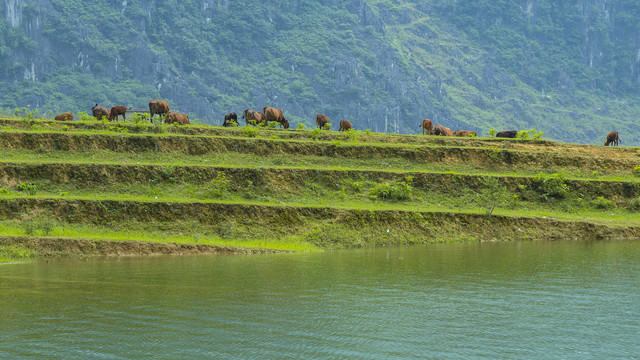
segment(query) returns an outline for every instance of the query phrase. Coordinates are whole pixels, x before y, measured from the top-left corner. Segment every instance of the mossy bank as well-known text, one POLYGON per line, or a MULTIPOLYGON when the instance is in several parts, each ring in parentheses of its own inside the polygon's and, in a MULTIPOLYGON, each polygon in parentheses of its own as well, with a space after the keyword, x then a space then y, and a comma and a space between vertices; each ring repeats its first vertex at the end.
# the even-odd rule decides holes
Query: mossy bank
POLYGON ((331 248, 458 242, 528 240, 640 239, 640 151, 630 147, 610 148, 554 142, 487 138, 449 138, 430 136, 300 130, 198 126, 177 127, 155 124, 92 122, 56 122, 44 119, 6 119, 0 121, 0 261, 62 255, 191 254, 257 253, 283 251, 314 251, 331 248))

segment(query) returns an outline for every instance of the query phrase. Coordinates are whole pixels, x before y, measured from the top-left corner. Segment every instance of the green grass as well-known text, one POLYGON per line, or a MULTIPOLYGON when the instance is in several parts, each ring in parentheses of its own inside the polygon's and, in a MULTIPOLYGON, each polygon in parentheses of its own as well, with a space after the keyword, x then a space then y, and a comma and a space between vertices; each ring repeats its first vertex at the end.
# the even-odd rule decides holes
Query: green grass
POLYGON ((0 263, 4 263, 25 261, 32 260, 36 258, 38 254, 35 250, 13 245, 8 246, 6 245, 0 245, 0 263))

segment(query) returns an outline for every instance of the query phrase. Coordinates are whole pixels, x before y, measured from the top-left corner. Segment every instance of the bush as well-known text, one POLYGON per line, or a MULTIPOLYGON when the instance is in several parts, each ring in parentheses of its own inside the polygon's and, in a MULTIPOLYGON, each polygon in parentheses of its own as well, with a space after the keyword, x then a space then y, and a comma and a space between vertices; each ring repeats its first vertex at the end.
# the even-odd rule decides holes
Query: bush
POLYGON ((544 173, 539 173, 536 178, 540 195, 548 202, 551 198, 560 199, 565 198, 570 188, 569 186, 565 184, 565 177, 563 172, 548 175, 544 173))
MULTIPOLYGON (((480 204, 486 211, 486 215, 492 215, 495 208, 502 205, 509 199, 507 191, 505 187, 501 185, 498 178, 494 177, 484 176, 481 181, 484 187, 480 193, 480 204)), ((515 203, 519 199, 516 194, 512 199, 515 203)))
POLYGON ((18 191, 27 193, 29 195, 35 195, 37 192, 37 186, 34 184, 30 182, 24 182, 17 185, 16 188, 18 191))
POLYGON ((598 209, 611 209, 615 208, 615 204, 614 202, 603 197, 597 197, 596 199, 592 201, 592 204, 598 209))
POLYGON ((640 165, 636 165, 633 170, 633 174, 636 176, 640 176, 640 165))
POLYGON ((370 190, 369 195, 372 198, 388 200, 406 200, 410 199, 412 190, 411 184, 413 177, 407 177, 404 181, 400 181, 393 183, 385 183, 377 184, 374 188, 370 190))
POLYGON ((226 192, 230 181, 226 178, 226 174, 222 171, 218 171, 216 177, 210 182, 209 186, 208 197, 212 197, 219 198, 223 196, 226 192))
POLYGON ((320 134, 320 129, 314 129, 310 131, 309 134, 311 138, 311 139, 316 140, 319 138, 320 134))
POLYGON ((332 129, 331 128, 331 123, 326 123, 323 125, 323 129, 328 130, 332 129))
POLYGON ((298 122, 297 127, 297 129, 301 130, 305 129, 305 124, 300 122, 298 122))
POLYGON ((637 212, 640 211, 640 197, 636 197, 630 201, 627 207, 628 210, 637 212))
POLYGON ((537 140, 543 137, 543 133, 542 131, 538 131, 534 129, 529 129, 531 130, 524 130, 520 131, 516 134, 516 138, 525 140, 529 140, 529 139, 533 140, 537 140))
POLYGON ((488 133, 491 137, 495 137, 496 133, 496 130, 494 129, 490 129, 488 132, 488 133))
POLYGON ((248 137, 257 137, 258 133, 258 128, 246 126, 243 129, 244 134, 248 137))

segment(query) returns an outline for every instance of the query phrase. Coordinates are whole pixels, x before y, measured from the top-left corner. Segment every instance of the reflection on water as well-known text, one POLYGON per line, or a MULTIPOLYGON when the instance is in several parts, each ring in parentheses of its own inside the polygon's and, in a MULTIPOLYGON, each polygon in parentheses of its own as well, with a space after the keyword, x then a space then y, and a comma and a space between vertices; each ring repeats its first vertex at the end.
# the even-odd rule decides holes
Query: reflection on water
POLYGON ((529 242, 512 243, 355 250, 312 254, 130 258, 42 261, 37 263, 0 266, 0 358, 93 359, 195 359, 199 358, 234 359, 321 359, 494 358, 500 359, 563 358, 635 358, 640 352, 638 340, 640 333, 640 242, 529 242))

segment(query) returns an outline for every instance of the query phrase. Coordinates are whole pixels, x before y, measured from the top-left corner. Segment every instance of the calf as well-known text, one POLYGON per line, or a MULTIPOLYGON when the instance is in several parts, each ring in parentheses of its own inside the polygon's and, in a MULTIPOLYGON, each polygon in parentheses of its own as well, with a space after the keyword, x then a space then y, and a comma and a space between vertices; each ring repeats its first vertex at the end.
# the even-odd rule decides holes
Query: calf
POLYGON ((70 113, 62 113, 57 115, 56 115, 54 119, 60 121, 68 120, 73 121, 74 119, 74 114, 70 113))
POLYGON ((459 137, 477 137, 477 133, 472 131, 466 130, 458 130, 453 132, 453 135, 459 137))
POLYGON ((453 136, 453 132, 448 128, 440 125, 436 125, 433 130, 432 134, 436 135, 447 136, 453 136))
POLYGON ((227 114, 224 118, 223 127, 229 127, 233 126, 234 121, 236 125, 238 125, 238 121, 237 114, 234 112, 227 114))
POLYGON ((423 128, 422 133, 424 135, 431 135, 433 130, 433 122, 429 119, 424 119, 421 124, 422 130, 423 128))
POLYGON ((171 124, 188 125, 190 124, 189 117, 185 114, 177 113, 173 112, 169 112, 166 117, 165 124, 171 124))
POLYGON ((340 120, 340 124, 339 131, 343 131, 352 130, 352 123, 347 120, 340 120))
POLYGON ((612 144, 612 146, 618 146, 619 142, 622 142, 619 140, 619 136, 618 132, 614 131, 611 131, 607 136, 606 141, 604 144, 604 146, 609 146, 609 144, 612 144))
POLYGON ((129 110, 126 106, 120 105, 119 106, 115 106, 111 108, 109 118, 110 121, 116 120, 117 122, 119 116, 121 115, 123 117, 123 121, 126 121, 126 111, 129 110))
POLYGON ((97 120, 101 120, 103 116, 108 119, 110 116, 110 110, 100 106, 96 103, 91 109, 92 110, 92 114, 97 120))
POLYGON ((318 114, 316 117, 316 123, 318 128, 320 129, 324 129, 326 124, 329 124, 329 120, 328 116, 322 114, 318 114))

